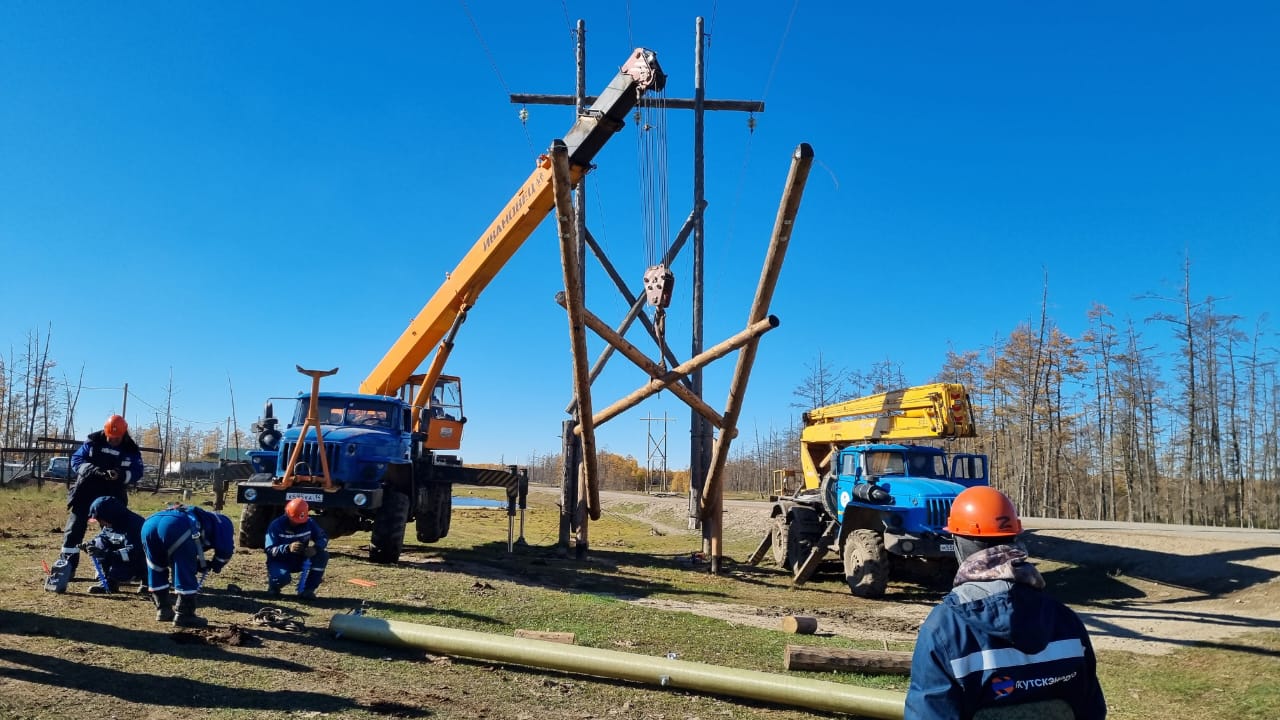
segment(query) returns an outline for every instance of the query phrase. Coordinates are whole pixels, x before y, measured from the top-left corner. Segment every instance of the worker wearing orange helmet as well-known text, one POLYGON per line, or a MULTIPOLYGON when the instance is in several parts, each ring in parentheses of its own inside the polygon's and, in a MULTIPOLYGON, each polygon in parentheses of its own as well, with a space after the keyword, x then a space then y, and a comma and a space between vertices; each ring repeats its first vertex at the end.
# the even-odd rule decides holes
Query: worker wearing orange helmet
POLYGON ((105 422, 102 430, 91 433, 84 444, 73 454, 70 463, 74 476, 69 485, 67 507, 69 511, 59 558, 46 585, 48 589, 62 592, 75 573, 79 559, 79 545, 84 537, 92 504, 98 497, 113 496, 127 507, 127 489, 134 487, 143 475, 144 468, 139 447, 128 433, 128 424, 122 416, 113 414, 105 422))
POLYGON ((1071 609, 1043 592, 1045 581, 1016 541, 1023 527, 1012 501, 1000 491, 985 485, 961 491, 953 503, 946 528, 954 537, 959 566, 952 591, 934 608, 920 629, 913 656, 910 683, 906 699, 905 720, 968 720, 980 712, 985 716, 1036 717, 1042 720, 1103 720, 1108 710, 1096 674, 1096 659, 1086 627, 1071 609))
POLYGON ((328 559, 327 547, 328 539, 324 531, 310 516, 310 508, 307 500, 301 497, 294 497, 286 503, 284 515, 272 521, 268 527, 264 544, 268 577, 268 594, 272 597, 279 597, 283 588, 292 583, 292 573, 301 573, 297 591, 299 598, 313 598, 319 586, 322 582, 328 559))

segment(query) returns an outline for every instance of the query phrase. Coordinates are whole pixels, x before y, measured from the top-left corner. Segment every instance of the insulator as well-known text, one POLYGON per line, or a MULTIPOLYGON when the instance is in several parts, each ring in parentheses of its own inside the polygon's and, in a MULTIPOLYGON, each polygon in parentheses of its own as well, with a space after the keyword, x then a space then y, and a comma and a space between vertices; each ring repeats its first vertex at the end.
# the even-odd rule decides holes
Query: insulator
POLYGON ((522 124, 526 124, 529 116, 529 113, 526 107, 522 107, 519 112, 519 118, 522 124))
POLYGON ((748 118, 747 123, 749 132, 753 132, 756 125, 756 121, 752 113, 748 118))

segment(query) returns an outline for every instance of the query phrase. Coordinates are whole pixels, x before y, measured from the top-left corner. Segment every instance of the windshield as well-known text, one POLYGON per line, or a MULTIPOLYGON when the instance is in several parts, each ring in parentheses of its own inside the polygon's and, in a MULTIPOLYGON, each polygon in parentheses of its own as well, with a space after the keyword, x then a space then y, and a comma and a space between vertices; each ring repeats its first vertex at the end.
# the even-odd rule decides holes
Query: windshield
POLYGON ((866 470, 869 476, 900 475, 904 474, 904 465, 902 453, 895 451, 869 451, 865 455, 866 470))
MULTIPOLYGON (((388 429, 394 428, 395 406, 384 402, 354 398, 342 398, 320 397, 317 414, 320 423, 324 425, 358 427, 370 427, 388 429)), ((293 421, 294 426, 302 425, 306 419, 310 403, 310 398, 301 398, 298 403, 293 421)))

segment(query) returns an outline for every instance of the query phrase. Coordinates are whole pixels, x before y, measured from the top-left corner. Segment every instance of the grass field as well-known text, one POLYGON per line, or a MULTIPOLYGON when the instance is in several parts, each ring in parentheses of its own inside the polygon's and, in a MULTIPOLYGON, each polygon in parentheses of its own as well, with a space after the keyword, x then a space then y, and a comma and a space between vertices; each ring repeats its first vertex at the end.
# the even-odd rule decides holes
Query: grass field
MULTIPOLYGON (((335 540, 327 579, 317 600, 302 603, 289 596, 270 604, 264 597, 265 571, 261 551, 239 551, 224 573, 212 577, 199 602, 213 629, 205 634, 181 633, 155 621, 149 600, 135 595, 90 596, 88 563, 64 596, 43 592, 41 561, 53 561, 65 517, 60 486, 0 493, 0 718, 216 718, 306 717, 554 718, 801 718, 825 715, 802 709, 537 669, 442 657, 333 637, 327 628, 331 616, 361 607, 369 616, 507 635, 519 629, 575 633, 576 644, 780 674, 786 644, 879 649, 883 646, 830 636, 797 636, 685 612, 657 610, 641 602, 720 603, 751 607, 767 618, 802 611, 841 611, 856 618, 861 601, 831 582, 791 589, 788 575, 769 567, 742 566, 757 537, 726 536, 726 572, 713 577, 694 555, 696 535, 656 531, 634 517, 645 499, 615 507, 591 525, 591 553, 586 561, 563 557, 555 549, 559 515, 549 496, 533 495, 525 527, 527 544, 508 554, 506 513, 479 509, 455 510, 450 536, 436 545, 407 544, 400 564, 380 567, 363 560, 367 533, 335 540), (280 608, 267 626, 254 621, 267 606, 280 608)), ((1280 718, 1280 632, 1268 632, 1220 647, 1194 647, 1166 655, 1100 653, 1100 672, 1114 719, 1176 716, 1183 720, 1280 718)), ((806 677, 903 692, 905 677, 797 673, 806 677)), ((145 515, 163 507, 172 496, 143 494, 131 498, 131 508, 145 515)), ((895 586, 889 596, 917 591, 895 586)))

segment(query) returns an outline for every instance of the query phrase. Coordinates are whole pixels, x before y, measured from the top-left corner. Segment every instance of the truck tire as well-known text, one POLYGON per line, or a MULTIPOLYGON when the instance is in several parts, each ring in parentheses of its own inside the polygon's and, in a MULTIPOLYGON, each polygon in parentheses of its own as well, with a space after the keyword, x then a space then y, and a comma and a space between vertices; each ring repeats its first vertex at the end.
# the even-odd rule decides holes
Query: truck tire
POLYGON ((789 553, 789 530, 787 518, 784 514, 773 517, 770 528, 772 556, 776 565, 789 571, 793 567, 789 553))
POLYGON ((428 483, 419 487, 417 493, 416 524, 416 536, 419 542, 433 543, 448 535, 451 517, 451 496, 452 486, 448 484, 428 483))
POLYGON ((268 525, 277 517, 284 513, 282 506, 263 504, 247 504, 243 506, 240 524, 238 542, 239 547, 249 549, 263 549, 268 525))
POLYGON ((849 534, 845 540, 843 551, 843 567, 847 582, 853 595, 866 598, 878 598, 883 596, 887 587, 889 572, 889 558, 885 549, 882 536, 874 530, 860 529, 849 534))
POLYGON ((786 555, 783 566, 795 575, 809 556, 815 543, 822 534, 822 525, 817 511, 809 506, 798 505, 789 509, 786 517, 785 548, 786 555))
POLYGON ((382 505, 378 508, 370 538, 369 561, 381 564, 393 564, 398 562, 402 549, 404 533, 408 517, 410 504, 408 495, 388 487, 384 492, 382 505))

